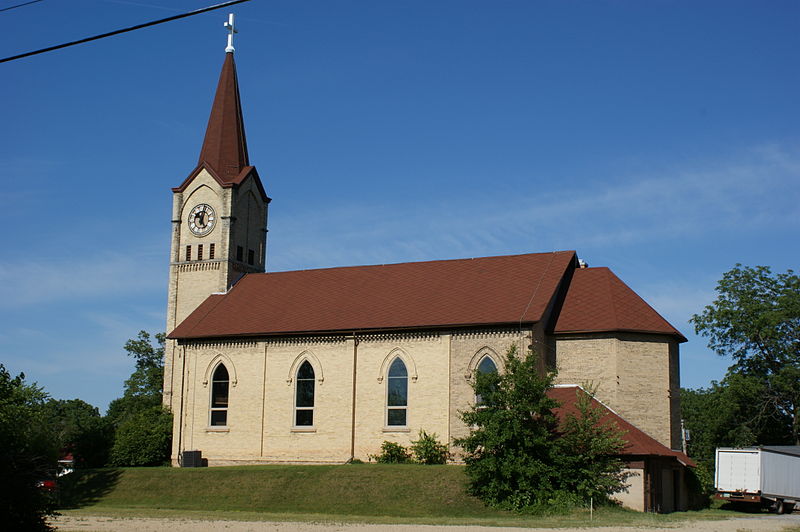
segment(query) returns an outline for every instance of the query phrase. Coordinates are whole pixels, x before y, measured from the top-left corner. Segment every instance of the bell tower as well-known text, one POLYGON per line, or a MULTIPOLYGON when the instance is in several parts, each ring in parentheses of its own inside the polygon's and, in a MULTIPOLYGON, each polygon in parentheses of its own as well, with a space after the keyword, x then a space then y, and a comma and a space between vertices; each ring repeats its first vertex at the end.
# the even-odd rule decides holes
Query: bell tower
MULTIPOLYGON (((268 197, 256 170, 249 161, 232 41, 234 30, 232 14, 225 26, 229 29, 228 44, 197 165, 178 187, 173 188, 172 226, 166 331, 170 332, 211 294, 225 292, 244 274, 265 272, 268 197)), ((168 339, 165 349, 164 404, 174 410, 180 395, 181 371, 178 367, 180 355, 175 342, 168 339)))

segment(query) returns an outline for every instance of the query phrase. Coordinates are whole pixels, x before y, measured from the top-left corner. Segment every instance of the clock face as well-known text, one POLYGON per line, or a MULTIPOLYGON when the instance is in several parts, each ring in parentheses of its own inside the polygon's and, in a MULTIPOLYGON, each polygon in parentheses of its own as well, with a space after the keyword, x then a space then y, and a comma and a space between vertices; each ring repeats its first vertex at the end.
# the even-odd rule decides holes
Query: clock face
POLYGON ((210 233, 213 229, 215 225, 216 217, 214 210, 209 204, 199 204, 192 209, 189 215, 188 221, 189 227, 192 233, 198 236, 204 236, 210 233))

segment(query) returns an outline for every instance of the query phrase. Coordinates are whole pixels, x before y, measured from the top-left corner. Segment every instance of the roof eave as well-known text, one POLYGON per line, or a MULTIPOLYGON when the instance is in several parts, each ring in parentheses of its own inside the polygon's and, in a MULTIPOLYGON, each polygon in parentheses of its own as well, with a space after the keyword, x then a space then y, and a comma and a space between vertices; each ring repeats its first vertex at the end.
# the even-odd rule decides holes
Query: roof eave
POLYGON ((684 343, 688 341, 679 331, 662 331, 639 329, 611 328, 605 328, 603 329, 559 330, 554 331, 552 334, 557 335, 574 335, 581 334, 604 333, 630 333, 649 334, 674 337, 680 343, 684 343))
POLYGON ((227 334, 189 335, 178 335, 168 334, 166 338, 183 341, 238 338, 244 337, 251 338, 272 338, 284 336, 306 337, 310 336, 333 335, 378 334, 437 331, 456 329, 499 328, 515 327, 520 328, 531 328, 536 322, 522 321, 524 322, 501 322, 454 324, 396 327, 333 329, 307 330, 264 332, 234 332, 227 334))

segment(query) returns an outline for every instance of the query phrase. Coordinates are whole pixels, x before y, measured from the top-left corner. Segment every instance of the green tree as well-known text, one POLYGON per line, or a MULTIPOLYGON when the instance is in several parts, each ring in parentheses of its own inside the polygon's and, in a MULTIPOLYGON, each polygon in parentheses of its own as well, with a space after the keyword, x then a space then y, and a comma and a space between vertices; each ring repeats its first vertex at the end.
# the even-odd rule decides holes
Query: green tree
POLYGON ((588 502, 591 497, 597 502, 608 500, 609 496, 625 487, 623 464, 617 457, 624 446, 621 430, 612 422, 605 419, 606 411, 592 403, 592 389, 588 393, 580 391, 576 399, 577 414, 569 414, 560 422, 552 411, 560 404, 548 396, 556 374, 553 370, 541 376, 536 355, 531 351, 521 358, 513 346, 505 355, 505 372, 476 372, 473 388, 480 400, 468 411, 461 414, 463 420, 471 429, 470 435, 454 442, 464 450, 471 492, 490 505, 520 511, 553 511, 588 502))
POLYGON ((558 406, 557 402, 547 397, 546 392, 552 386, 554 374, 539 375, 536 357, 531 351, 521 358, 514 347, 505 355, 505 370, 504 374, 476 372, 473 387, 476 395, 481 397, 480 403, 461 415, 463 421, 472 429, 469 435, 454 442, 465 452, 466 472, 470 480, 470 491, 490 505, 517 510, 523 510, 543 503, 557 495, 559 488, 559 473, 556 466, 555 443, 557 421, 552 409, 558 406))
POLYGON ((0 528, 7 530, 52 530, 46 521, 47 516, 54 514, 53 502, 46 493, 37 487, 37 481, 45 479, 55 471, 57 455, 57 446, 42 413, 42 408, 48 396, 39 386, 24 383, 24 373, 12 378, 4 366, 0 363, 0 528))
POLYGON ((43 413, 47 423, 52 431, 59 449, 63 452, 69 451, 73 454, 76 465, 80 467, 102 467, 107 463, 109 450, 112 442, 113 431, 107 419, 101 417, 97 408, 79 399, 65 400, 49 399, 43 406, 43 413))
POLYGON ((587 385, 585 390, 580 389, 576 391, 576 414, 569 412, 560 427, 561 437, 556 441, 558 470, 560 471, 559 480, 560 487, 585 502, 607 500, 612 494, 622 490, 628 477, 623 471, 624 465, 619 456, 625 445, 621 431, 615 422, 608 418, 606 410, 592 401, 595 391, 593 387, 587 385))
POLYGON ((163 363, 165 335, 161 332, 152 336, 147 331, 140 331, 135 339, 128 340, 124 347, 127 354, 135 359, 135 370, 125 382, 123 397, 113 400, 109 406, 107 416, 116 427, 130 414, 134 414, 162 404, 163 379, 164 371, 163 363))
POLYGON ((113 400, 109 406, 107 417, 115 429, 115 433, 110 460, 113 465, 124 466, 155 465, 162 464, 169 460, 172 428, 172 416, 162 405, 163 378, 164 372, 163 363, 165 335, 161 333, 152 336, 145 331, 140 331, 135 339, 129 340, 124 347, 128 354, 136 360, 136 367, 130 378, 126 380, 123 397, 113 400))
MULTIPOLYGON (((748 267, 737 264, 733 269, 725 273, 716 288, 717 298, 700 313, 691 318, 696 332, 708 338, 708 346, 721 356, 731 356, 734 362, 729 370, 727 380, 736 375, 747 378, 746 386, 759 388, 752 398, 759 423, 779 422, 784 419, 789 419, 788 436, 793 443, 800 444, 800 277, 791 270, 776 274, 766 266, 748 267)), ((737 382, 737 391, 741 391, 743 383, 737 382)))
POLYGON ((722 382, 712 382, 710 388, 700 389, 681 389, 681 408, 685 428, 689 430, 691 436, 687 444, 687 451, 690 456, 713 470, 716 447, 741 447, 759 444, 772 445, 791 444, 791 420, 785 413, 775 409, 764 410, 763 406, 769 403, 769 389, 761 377, 730 373, 722 382))

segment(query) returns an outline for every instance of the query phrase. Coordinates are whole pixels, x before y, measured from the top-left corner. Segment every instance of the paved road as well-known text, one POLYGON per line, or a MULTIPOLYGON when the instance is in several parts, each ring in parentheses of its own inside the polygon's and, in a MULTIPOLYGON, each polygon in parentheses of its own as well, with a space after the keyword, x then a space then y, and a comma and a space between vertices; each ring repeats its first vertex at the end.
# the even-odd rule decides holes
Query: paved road
MULTIPOLYGON (((66 532, 159 532, 163 531, 176 532, 217 531, 232 532, 434 532, 518 532, 527 529, 506 527, 406 525, 382 525, 315 523, 215 521, 184 519, 106 517, 100 516, 61 516, 53 522, 60 530, 66 532)), ((779 532, 789 528, 800 531, 800 513, 782 516, 768 515, 717 521, 701 521, 678 523, 671 527, 615 527, 536 529, 563 532, 593 531, 600 532, 623 531, 682 532, 779 532)))

